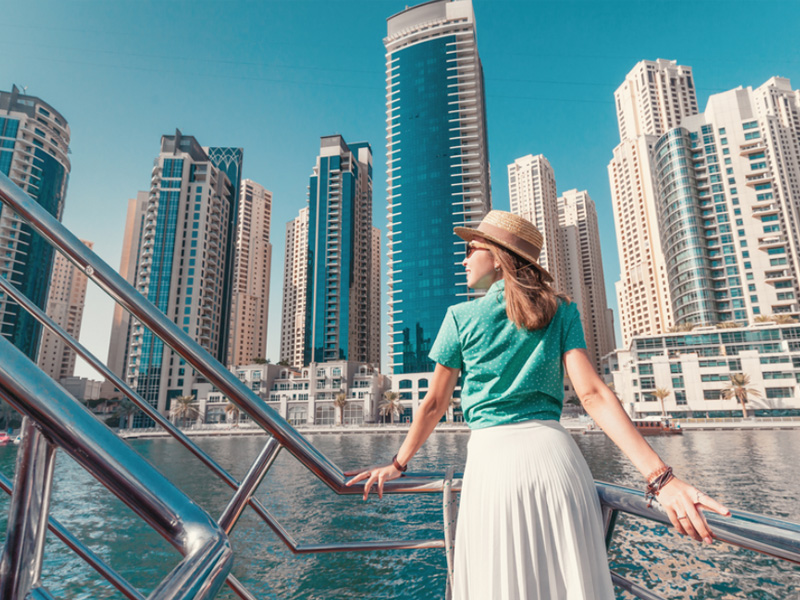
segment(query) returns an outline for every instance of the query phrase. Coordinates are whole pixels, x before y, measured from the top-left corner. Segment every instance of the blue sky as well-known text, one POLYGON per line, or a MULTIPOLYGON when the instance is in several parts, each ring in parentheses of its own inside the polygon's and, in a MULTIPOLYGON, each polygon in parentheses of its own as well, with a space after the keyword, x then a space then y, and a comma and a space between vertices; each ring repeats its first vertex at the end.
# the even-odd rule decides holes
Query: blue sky
MULTIPOLYGON (((127 200, 148 187, 152 162, 159 150, 160 136, 180 129, 204 145, 244 147, 244 175, 262 184, 274 193, 271 240, 274 244, 268 358, 278 361, 285 223, 305 204, 308 179, 317 154, 320 136, 340 133, 349 141, 370 141, 374 155, 374 224, 385 232, 385 139, 384 52, 385 18, 404 9, 407 3, 392 0, 307 2, 303 1, 108 0, 4 1, 0 5, 0 90, 10 90, 12 82, 52 104, 68 119, 72 133, 72 169, 63 221, 78 235, 95 242, 95 251, 113 266, 118 267, 127 200)), ((795 87, 800 86, 800 57, 797 40, 800 4, 793 1, 595 2, 474 0, 480 53, 484 67, 494 208, 508 209, 506 165, 522 155, 544 153, 554 167, 558 190, 587 189, 598 207, 608 304, 617 311, 613 288, 619 268, 606 167, 618 138, 612 93, 637 61, 665 57, 693 67, 701 110, 711 94, 742 86, 756 87, 775 75, 791 78, 795 87)), ((81 340, 102 359, 106 358, 113 304, 96 287, 89 291, 81 340)), ((97 378, 88 367, 79 367, 78 374, 97 378)))

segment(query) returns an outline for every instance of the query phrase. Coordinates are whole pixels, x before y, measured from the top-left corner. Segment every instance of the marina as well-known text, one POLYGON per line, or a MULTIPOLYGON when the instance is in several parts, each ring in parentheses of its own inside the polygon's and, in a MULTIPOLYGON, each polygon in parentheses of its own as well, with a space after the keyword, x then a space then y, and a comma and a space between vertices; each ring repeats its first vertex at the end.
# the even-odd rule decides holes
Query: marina
MULTIPOLYGON (((302 600, 306 598, 407 598, 411 600, 443 597, 445 565, 443 549, 307 555, 294 555, 248 510, 232 539, 237 558, 232 572, 259 598, 302 600)), ((800 596, 799 567, 718 542, 709 548, 671 533, 665 526, 626 516, 618 524, 609 558, 613 569, 668 598, 728 599, 733 598, 785 599, 800 596)), ((679 470, 736 509, 800 522, 800 510, 795 500, 800 491, 787 462, 800 451, 800 430, 788 431, 709 431, 650 439, 656 449, 679 470)), ((442 503, 440 495, 405 496, 389 495, 382 501, 336 496, 287 454, 280 455, 256 494, 303 544, 410 537, 417 540, 441 537, 442 503)), ((177 553, 63 454, 58 460, 52 515, 100 554, 135 586, 147 592, 178 558, 177 553)), ((229 493, 222 482, 198 476, 198 462, 170 439, 132 440, 131 445, 212 514, 221 513, 229 493)), ((55 597, 81 599, 121 597, 57 540, 48 541, 43 579, 55 597)), ((402 433, 352 434, 311 434, 308 439, 335 463, 349 469, 386 459, 385 449, 401 443, 402 433)), ((605 436, 574 436, 596 479, 639 488, 639 476, 605 436)), ((215 436, 198 440, 200 447, 240 478, 263 446, 263 438, 251 436, 215 436)), ((430 439, 411 468, 416 471, 442 471, 449 465, 463 469, 468 433, 444 431, 430 439)), ((0 473, 11 477, 16 446, 0 448, 0 473)), ((5 529, 9 500, 0 497, 0 531, 5 529)), ((233 598, 229 591, 218 597, 233 598)), ((618 598, 632 597, 621 591, 618 598)))
POLYGON ((352 599, 589 600, 779 600, 800 598, 800 302, 799 186, 800 94, 788 79, 798 71, 777 40, 792 40, 793 6, 776 11, 696 5, 691 16, 665 3, 635 9, 608 1, 586 6, 434 0, 413 6, 390 3, 110 3, 100 12, 93 6, 41 0, 2 8, 8 26, 1 61, 11 91, 0 90, 0 420, 0 600, 321 600, 352 599), (714 10, 714 27, 699 37, 691 26, 714 10), (730 44, 745 22, 748 43, 730 44))

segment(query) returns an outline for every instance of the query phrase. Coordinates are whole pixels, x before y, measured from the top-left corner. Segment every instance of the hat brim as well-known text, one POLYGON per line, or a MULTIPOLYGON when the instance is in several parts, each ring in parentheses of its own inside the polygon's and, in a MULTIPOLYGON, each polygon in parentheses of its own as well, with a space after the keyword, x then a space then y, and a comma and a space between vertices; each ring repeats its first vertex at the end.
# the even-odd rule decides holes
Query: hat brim
POLYGON ((546 282, 551 282, 555 280, 550 273, 539 265, 537 259, 523 251, 511 247, 505 242, 491 235, 474 228, 466 227, 455 227, 454 232, 456 235, 468 242, 478 239, 483 239, 488 240, 500 246, 516 255, 521 257, 530 262, 540 273, 546 282))

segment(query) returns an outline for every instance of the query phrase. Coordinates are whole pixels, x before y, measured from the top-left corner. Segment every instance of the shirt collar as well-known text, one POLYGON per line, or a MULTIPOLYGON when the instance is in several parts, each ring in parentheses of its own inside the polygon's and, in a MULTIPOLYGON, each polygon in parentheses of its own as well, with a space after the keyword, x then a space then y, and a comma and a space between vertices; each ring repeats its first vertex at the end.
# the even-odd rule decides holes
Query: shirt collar
POLYGON ((495 294, 499 294, 503 293, 505 286, 505 279, 500 279, 492 284, 487 291, 486 295, 495 294))

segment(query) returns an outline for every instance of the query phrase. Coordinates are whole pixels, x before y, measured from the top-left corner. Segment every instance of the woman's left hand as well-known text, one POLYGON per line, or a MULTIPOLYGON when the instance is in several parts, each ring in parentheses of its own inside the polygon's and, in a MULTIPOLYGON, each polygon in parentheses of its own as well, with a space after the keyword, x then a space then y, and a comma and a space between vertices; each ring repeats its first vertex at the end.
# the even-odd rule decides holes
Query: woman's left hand
POLYGON ((657 496, 658 502, 665 510, 675 529, 680 533, 688 535, 698 541, 703 541, 710 544, 713 540, 713 535, 701 510, 710 510, 724 516, 729 516, 730 512, 726 507, 689 484, 677 478, 674 478, 662 487, 657 496))

